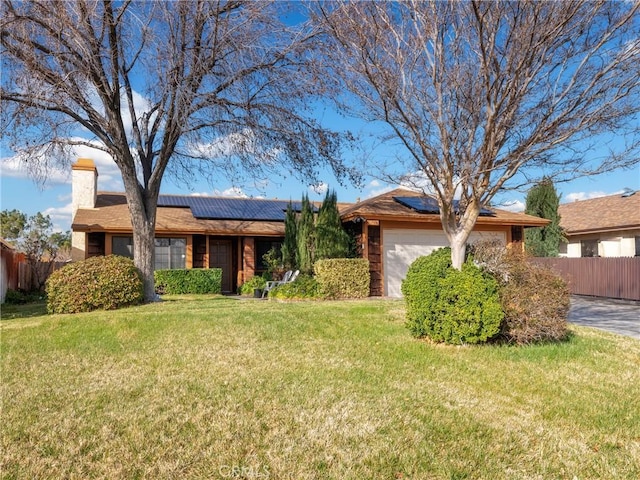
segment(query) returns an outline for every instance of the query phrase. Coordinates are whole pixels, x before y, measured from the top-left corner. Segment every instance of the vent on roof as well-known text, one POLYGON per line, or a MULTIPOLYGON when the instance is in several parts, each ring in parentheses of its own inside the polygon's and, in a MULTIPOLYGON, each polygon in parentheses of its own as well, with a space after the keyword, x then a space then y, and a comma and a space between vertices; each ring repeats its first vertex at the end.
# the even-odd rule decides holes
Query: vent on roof
POLYGON ((621 197, 624 198, 630 197, 636 193, 636 191, 627 187, 624 189, 622 194, 621 197))
MULTIPOLYGON (((405 206, 414 210, 419 213, 432 214, 439 214, 439 207, 437 201, 431 197, 425 196, 423 197, 392 197, 395 201, 405 206)), ((494 212, 485 208, 481 208, 480 216, 493 216, 494 212)), ((458 212, 459 204, 458 200, 454 200, 453 206, 456 212, 458 212)))

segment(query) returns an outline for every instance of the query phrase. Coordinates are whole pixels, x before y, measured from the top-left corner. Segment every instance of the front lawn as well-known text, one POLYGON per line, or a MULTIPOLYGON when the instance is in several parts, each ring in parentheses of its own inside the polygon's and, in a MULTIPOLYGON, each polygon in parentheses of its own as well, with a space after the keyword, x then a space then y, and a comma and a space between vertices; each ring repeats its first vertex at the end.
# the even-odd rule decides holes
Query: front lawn
POLYGON ((203 296, 170 297, 165 302, 117 311, 72 315, 29 315, 0 321, 2 373, 2 478, 131 479, 135 478, 354 479, 581 479, 640 478, 640 341, 576 327, 570 341, 559 345, 458 347, 429 344, 412 338, 405 327, 403 302, 376 300, 337 302, 282 303, 203 296))

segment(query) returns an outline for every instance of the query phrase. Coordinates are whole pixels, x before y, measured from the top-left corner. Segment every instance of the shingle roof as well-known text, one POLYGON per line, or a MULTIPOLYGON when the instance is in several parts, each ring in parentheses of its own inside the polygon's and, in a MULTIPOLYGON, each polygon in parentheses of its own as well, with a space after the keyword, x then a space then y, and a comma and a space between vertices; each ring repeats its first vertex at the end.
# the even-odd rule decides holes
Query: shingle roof
MULTIPOLYGON (((284 223, 280 221, 267 221, 227 219, 196 219, 188 207, 165 207, 159 206, 157 210, 156 232, 161 234, 176 232, 197 234, 276 236, 284 236, 284 223)), ((97 197, 96 208, 90 209, 78 209, 71 228, 75 231, 97 231, 130 232, 132 228, 126 198, 123 193, 99 193, 97 197)))
MULTIPOLYGON (((394 199, 394 197, 414 197, 423 198, 424 194, 403 188, 399 188, 350 206, 341 212, 343 220, 348 220, 360 217, 367 219, 378 219, 414 221, 440 223, 440 218, 437 213, 425 213, 417 211, 394 199)), ((537 226, 543 226, 547 224, 548 220, 529 215, 491 208, 492 215, 483 215, 478 218, 477 224, 491 224, 537 226)))
MULTIPOLYGON (((156 233, 163 234, 178 232, 188 234, 271 236, 283 236, 285 211, 290 201, 276 200, 168 195, 161 195, 158 204, 156 224, 156 233)), ((393 197, 414 197, 423 198, 422 194, 404 189, 397 189, 355 204, 338 204, 343 220, 352 220, 358 217, 370 219, 383 219, 407 221, 441 223, 438 214, 420 212, 398 201, 393 197)), ((132 232, 130 217, 124 193, 111 193, 99 192, 97 198, 96 207, 78 209, 72 224, 72 230, 87 232, 95 231, 132 232)), ((493 214, 479 217, 477 224, 543 226, 549 221, 532 216, 495 209, 491 209, 493 214)), ((294 202, 294 207, 299 206, 299 202, 294 202)))
POLYGON ((561 217, 560 223, 567 233, 571 234, 604 231, 626 230, 640 227, 640 192, 624 197, 620 194, 569 203, 561 204, 558 210, 561 217))

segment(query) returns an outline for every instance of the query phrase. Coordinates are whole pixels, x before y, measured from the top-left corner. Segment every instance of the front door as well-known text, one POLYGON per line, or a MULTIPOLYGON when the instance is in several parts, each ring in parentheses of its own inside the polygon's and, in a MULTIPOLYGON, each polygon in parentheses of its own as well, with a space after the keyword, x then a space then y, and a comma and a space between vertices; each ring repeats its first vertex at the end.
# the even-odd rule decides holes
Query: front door
POLYGON ((222 293, 230 293, 232 290, 232 247, 231 240, 211 240, 210 245, 209 268, 222 268, 222 293))

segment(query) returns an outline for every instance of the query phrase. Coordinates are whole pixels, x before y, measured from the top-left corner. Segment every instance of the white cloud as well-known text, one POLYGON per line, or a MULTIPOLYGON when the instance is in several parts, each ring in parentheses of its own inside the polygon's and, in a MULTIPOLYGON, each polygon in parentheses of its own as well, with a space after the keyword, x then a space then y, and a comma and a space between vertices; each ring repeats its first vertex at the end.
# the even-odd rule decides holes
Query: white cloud
POLYGON ((619 194, 624 192, 621 190, 615 192, 607 193, 603 191, 580 192, 576 192, 570 193, 564 196, 565 203, 590 199, 619 194))
MULTIPOLYGON (((138 119, 142 119, 145 115, 149 116, 149 122, 152 123, 156 117, 156 113, 149 115, 152 110, 152 106, 149 100, 135 90, 132 91, 133 103, 135 114, 138 119)), ((120 108, 122 121, 126 134, 130 140, 133 136, 133 119, 131 117, 127 98, 123 87, 121 91, 120 108)), ((94 86, 87 84, 86 89, 86 95, 92 106, 100 115, 104 116, 104 106, 94 86)))
POLYGON ((43 215, 49 215, 51 219, 53 226, 53 230, 59 232, 63 232, 69 230, 72 220, 72 203, 68 203, 61 207, 52 207, 48 208, 43 211, 43 215))
POLYGON ((525 203, 520 200, 508 200, 499 205, 498 204, 498 208, 509 211, 518 213, 525 211, 525 203))
POLYGON ((320 184, 314 185, 310 185, 309 187, 309 191, 318 195, 323 195, 327 192, 329 187, 328 184, 327 184, 323 182, 318 183, 320 184))
MULTIPOLYGON (((74 161, 78 158, 89 158, 93 160, 98 170, 99 190, 123 190, 120 171, 109 154, 98 148, 94 148, 87 145, 77 145, 71 147, 70 158, 74 161)), ((15 155, 0 159, 1 172, 3 177, 26 179, 34 179, 33 172, 29 170, 28 162, 23 156, 15 155)), ((45 177, 45 185, 62 185, 71 183, 71 166, 59 159, 53 159, 47 166, 45 177)), ((88 141, 75 136, 71 141, 88 141)), ((100 145, 96 141, 94 145, 100 145)))
POLYGON ((242 131, 233 133, 217 138, 210 142, 206 143, 201 142, 190 144, 187 148, 187 154, 197 158, 212 159, 218 158, 227 159, 236 155, 250 155, 258 157, 266 164, 272 164, 276 162, 281 152, 279 149, 262 149, 254 132, 249 129, 243 129, 242 131))
POLYGON ((381 183, 377 180, 373 179, 375 180, 370 181, 368 185, 367 184, 367 188, 376 188, 381 186, 381 183))
POLYGON ((417 171, 415 172, 411 172, 404 175, 404 178, 399 185, 413 190, 422 191, 428 194, 433 193, 434 189, 432 184, 425 174, 421 171, 417 171))
POLYGON ((369 190, 365 192, 364 197, 367 198, 372 198, 390 191, 394 189, 396 187, 388 185, 387 185, 379 188, 374 188, 369 190))
POLYGON ((244 193, 242 189, 238 187, 231 187, 224 190, 214 190, 214 195, 217 196, 227 197, 240 198, 248 198, 248 195, 244 193))

